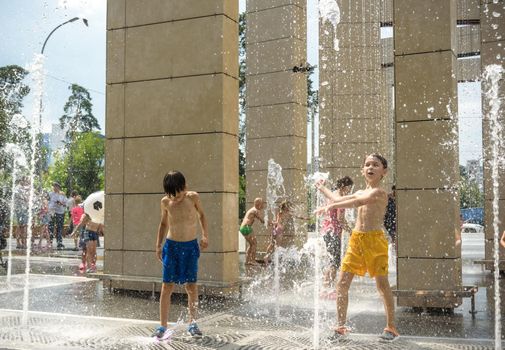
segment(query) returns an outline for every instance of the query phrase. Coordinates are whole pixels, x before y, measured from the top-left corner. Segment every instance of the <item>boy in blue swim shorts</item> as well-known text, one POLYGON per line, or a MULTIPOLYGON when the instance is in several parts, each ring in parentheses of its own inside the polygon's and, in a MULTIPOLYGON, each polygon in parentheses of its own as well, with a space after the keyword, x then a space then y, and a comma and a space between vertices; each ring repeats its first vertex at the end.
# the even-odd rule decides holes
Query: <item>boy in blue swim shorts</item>
POLYGON ((187 190, 184 175, 178 171, 170 171, 164 177, 163 184, 166 195, 161 199, 161 218, 156 241, 156 256, 162 264, 163 280, 160 298, 160 325, 152 335, 159 339, 166 339, 173 332, 167 329, 168 321, 168 314, 170 307, 172 293, 176 284, 184 284, 188 296, 189 322, 188 333, 195 337, 201 337, 202 333, 196 323, 196 313, 198 297, 197 283, 198 261, 200 254, 200 250, 208 247, 208 225, 203 210, 198 193, 187 190), (199 245, 197 238, 197 228, 199 222, 202 234, 199 245))

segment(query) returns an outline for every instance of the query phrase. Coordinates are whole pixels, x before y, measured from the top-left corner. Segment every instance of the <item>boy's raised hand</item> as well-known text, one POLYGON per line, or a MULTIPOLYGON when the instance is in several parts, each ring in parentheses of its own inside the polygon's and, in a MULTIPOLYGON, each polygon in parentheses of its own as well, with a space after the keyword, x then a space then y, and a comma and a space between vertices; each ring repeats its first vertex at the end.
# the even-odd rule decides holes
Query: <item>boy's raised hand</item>
POLYGON ((317 216, 321 215, 325 213, 326 213, 327 209, 327 207, 320 207, 315 210, 314 211, 314 215, 317 216))

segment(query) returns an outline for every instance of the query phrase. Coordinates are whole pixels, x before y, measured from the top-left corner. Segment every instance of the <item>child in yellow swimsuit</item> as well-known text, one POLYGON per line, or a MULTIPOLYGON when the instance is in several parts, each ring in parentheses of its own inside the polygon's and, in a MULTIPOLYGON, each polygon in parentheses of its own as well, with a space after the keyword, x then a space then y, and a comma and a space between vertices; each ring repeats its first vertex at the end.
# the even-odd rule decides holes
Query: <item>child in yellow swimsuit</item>
POLYGON ((347 314, 348 300, 348 292, 353 278, 356 274, 362 276, 367 273, 376 280, 377 289, 382 297, 386 312, 386 326, 381 336, 382 339, 390 341, 397 339, 399 335, 394 323, 394 301, 388 279, 388 243, 382 228, 387 202, 387 193, 378 185, 387 172, 387 160, 380 155, 375 153, 367 156, 361 170, 367 184, 366 189, 347 196, 337 197, 321 182, 316 183, 316 187, 328 198, 332 200, 332 204, 317 209, 315 214, 322 214, 333 208, 358 208, 357 218, 342 265, 337 284, 337 325, 333 338, 337 338, 348 333, 349 329, 345 326, 347 314))

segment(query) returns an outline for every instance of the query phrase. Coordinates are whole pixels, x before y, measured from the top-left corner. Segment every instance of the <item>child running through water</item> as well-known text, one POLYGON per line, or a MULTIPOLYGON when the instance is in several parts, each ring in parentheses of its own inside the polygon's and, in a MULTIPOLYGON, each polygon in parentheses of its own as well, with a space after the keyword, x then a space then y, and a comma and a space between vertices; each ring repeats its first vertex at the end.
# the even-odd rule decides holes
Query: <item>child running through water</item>
POLYGON ((337 284, 337 326, 330 340, 334 340, 349 333, 346 323, 348 303, 348 292, 354 275, 364 276, 368 272, 371 278, 375 278, 377 288, 383 300, 386 313, 386 326, 381 336, 383 340, 392 341, 398 338, 399 334, 394 323, 394 301, 388 279, 388 242, 383 231, 383 220, 387 204, 387 193, 379 187, 380 180, 387 174, 387 161, 381 155, 374 153, 366 157, 362 169, 362 173, 366 182, 366 189, 347 196, 340 197, 336 196, 320 182, 316 183, 316 187, 327 197, 334 202, 330 205, 316 209, 316 214, 322 214, 333 208, 358 208, 357 218, 342 265, 337 284))
POLYGON ((270 263, 271 257, 274 252, 276 247, 282 244, 282 239, 287 227, 292 224, 292 219, 295 218, 305 220, 309 220, 309 218, 295 215, 293 213, 293 205, 289 200, 285 200, 280 203, 276 216, 275 221, 271 223, 273 227, 272 230, 270 242, 266 249, 266 253, 263 259, 265 263, 270 263))
POLYGON ((247 211, 244 217, 239 230, 249 245, 246 252, 246 258, 245 265, 259 265, 256 261, 256 255, 257 241, 252 228, 253 222, 257 219, 264 224, 264 221, 262 217, 263 213, 264 206, 264 202, 262 198, 256 198, 254 201, 254 206, 247 211))
POLYGON ((164 176, 163 185, 166 194, 161 201, 161 217, 156 240, 156 256, 162 264, 163 280, 160 298, 160 326, 154 331, 153 336, 159 339, 167 339, 172 332, 167 330, 171 297, 175 284, 184 284, 188 296, 189 322, 188 333, 194 337, 201 337, 202 333, 196 323, 198 294, 197 285, 198 259, 200 255, 200 249, 206 249, 208 245, 208 224, 197 192, 187 190, 184 175, 178 171, 170 171, 164 176), (198 221, 201 228, 202 236, 199 245, 197 239, 197 227, 198 221), (164 238, 165 242, 162 248, 164 238))

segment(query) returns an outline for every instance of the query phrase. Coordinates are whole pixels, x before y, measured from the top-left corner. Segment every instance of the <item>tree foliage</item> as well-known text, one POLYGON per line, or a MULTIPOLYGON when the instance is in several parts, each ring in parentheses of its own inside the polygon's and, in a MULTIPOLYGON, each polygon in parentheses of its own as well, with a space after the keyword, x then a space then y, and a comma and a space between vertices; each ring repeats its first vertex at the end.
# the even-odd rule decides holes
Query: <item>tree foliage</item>
POLYGON ((460 180, 459 184, 460 204, 460 208, 464 209, 467 208, 480 208, 484 206, 484 196, 483 192, 476 181, 469 176, 467 172, 465 167, 460 166, 460 180))
POLYGON ((75 190, 84 198, 88 195, 104 188, 104 139, 97 131, 75 134, 75 139, 69 151, 55 154, 55 160, 54 165, 50 166, 44 182, 46 188, 50 188, 52 182, 56 181, 65 185, 63 190, 67 192, 75 190), (72 187, 68 187, 68 183, 72 183, 72 187), (68 179, 72 176, 72 182, 68 179))
POLYGON ((91 101, 92 99, 88 91, 84 88, 76 84, 72 84, 69 88, 72 92, 65 105, 64 106, 64 110, 65 114, 60 117, 60 126, 63 130, 67 130, 65 134, 67 143, 72 143, 73 135, 78 132, 90 132, 95 129, 100 130, 99 124, 92 112, 92 105, 91 101))
POLYGON ((246 107, 246 42, 245 38, 246 32, 246 17, 245 13, 241 13, 239 17, 239 219, 244 217, 246 210, 246 180, 245 175, 246 161, 245 157, 246 143, 246 117, 245 115, 246 107))

